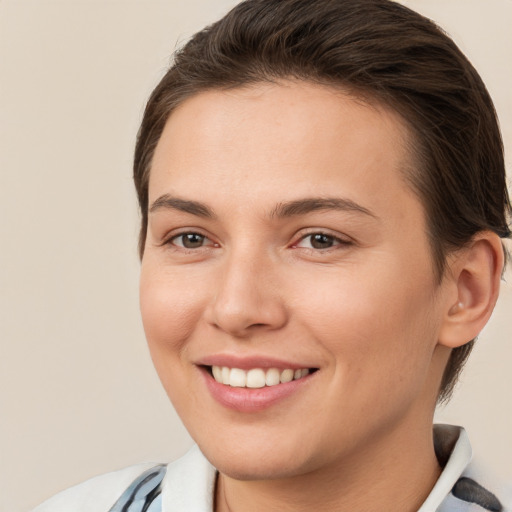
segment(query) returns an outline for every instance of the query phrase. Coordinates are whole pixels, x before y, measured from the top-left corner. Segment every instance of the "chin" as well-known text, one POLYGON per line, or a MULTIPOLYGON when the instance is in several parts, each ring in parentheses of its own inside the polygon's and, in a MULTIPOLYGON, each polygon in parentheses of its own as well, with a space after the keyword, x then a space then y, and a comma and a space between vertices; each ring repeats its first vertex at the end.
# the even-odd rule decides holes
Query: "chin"
POLYGON ((256 443, 233 442, 233 437, 230 442, 219 442, 213 446, 199 442, 199 446, 212 465, 224 475, 237 480, 269 480, 286 478, 310 472, 314 467, 313 458, 308 455, 308 451, 304 444, 290 439, 283 441, 261 439, 256 443))
POLYGON ((308 472, 300 462, 296 460, 292 461, 276 460, 275 457, 260 456, 251 460, 241 456, 223 456, 210 458, 206 455, 212 464, 223 474, 233 479, 244 481, 269 480, 274 480, 292 477, 308 472))

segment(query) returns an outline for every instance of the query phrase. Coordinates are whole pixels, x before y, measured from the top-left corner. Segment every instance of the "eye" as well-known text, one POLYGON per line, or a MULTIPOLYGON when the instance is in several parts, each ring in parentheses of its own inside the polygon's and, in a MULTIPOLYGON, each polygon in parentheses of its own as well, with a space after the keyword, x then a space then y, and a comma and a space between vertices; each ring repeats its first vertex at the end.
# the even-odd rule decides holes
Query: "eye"
POLYGON ((199 233, 193 232, 185 232, 187 233, 182 233, 171 238, 169 242, 176 246, 181 247, 187 249, 195 249, 200 248, 206 245, 216 245, 205 236, 199 233))
POLYGON ((329 249, 336 246, 341 245, 347 245, 350 243, 341 239, 326 233, 318 232, 305 235, 296 245, 296 247, 309 248, 320 250, 324 249, 329 249))

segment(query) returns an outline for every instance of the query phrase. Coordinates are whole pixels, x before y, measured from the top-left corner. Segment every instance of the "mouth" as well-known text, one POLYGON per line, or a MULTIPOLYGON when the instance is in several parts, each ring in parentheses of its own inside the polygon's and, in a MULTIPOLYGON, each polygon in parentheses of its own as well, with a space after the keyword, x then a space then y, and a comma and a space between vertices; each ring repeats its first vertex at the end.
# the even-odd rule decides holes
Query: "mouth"
POLYGON ((282 369, 276 368, 253 368, 245 370, 239 368, 213 365, 204 367, 217 383, 234 388, 241 388, 258 389, 268 387, 272 387, 303 379, 318 370, 317 368, 302 368, 298 369, 286 368, 282 369))
POLYGON ((197 366, 212 397, 224 407, 239 413, 254 413, 265 410, 293 396, 301 396, 301 390, 307 390, 315 379, 313 374, 317 373, 319 369, 289 363, 266 357, 251 357, 239 358, 224 354, 209 357, 202 360, 197 366))

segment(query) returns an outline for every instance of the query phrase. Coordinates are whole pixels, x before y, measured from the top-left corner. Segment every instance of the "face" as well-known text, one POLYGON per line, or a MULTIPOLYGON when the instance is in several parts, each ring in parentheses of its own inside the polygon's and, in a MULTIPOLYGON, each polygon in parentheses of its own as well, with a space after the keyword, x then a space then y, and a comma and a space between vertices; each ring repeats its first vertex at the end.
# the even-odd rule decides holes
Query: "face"
POLYGON ((435 279, 422 206, 403 179, 403 169, 412 164, 406 150, 407 132, 398 116, 387 109, 362 103, 342 92, 309 83, 288 82, 226 91, 209 91, 186 100, 171 116, 155 151, 149 186, 149 223, 141 276, 141 311, 152 358, 165 389, 186 426, 207 457, 220 471, 241 479, 284 477, 339 465, 369 448, 386 447, 396 433, 413 431, 430 424, 441 366, 435 367, 443 291, 435 279))

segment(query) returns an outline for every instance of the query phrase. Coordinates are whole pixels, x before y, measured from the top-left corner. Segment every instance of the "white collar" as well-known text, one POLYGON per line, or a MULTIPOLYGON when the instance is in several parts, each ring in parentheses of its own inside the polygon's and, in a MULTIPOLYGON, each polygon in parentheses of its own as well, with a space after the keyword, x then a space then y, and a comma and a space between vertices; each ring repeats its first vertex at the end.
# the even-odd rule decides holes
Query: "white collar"
POLYGON ((162 485, 162 512, 182 511, 193 512, 213 512, 213 499, 215 490, 216 470, 207 460, 196 445, 181 458, 169 464, 162 485))
POLYGON ((442 463, 446 460, 443 471, 426 500, 417 512, 432 512, 437 510, 445 499, 470 462, 472 457, 472 449, 466 431, 461 427, 440 424, 434 426, 434 437, 436 450, 436 454, 442 463))
MULTIPOLYGON (((189 512, 211 512, 213 508, 213 499, 215 490, 216 470, 203 455, 196 445, 186 455, 168 465, 166 475, 162 483, 162 512, 171 512, 177 510, 183 510, 189 512)), ((417 512, 432 512, 438 509, 449 493, 471 460, 472 452, 468 437, 464 429, 460 427, 445 425, 435 425, 434 430, 434 435, 437 457, 447 461, 441 475, 426 500, 417 512)))

